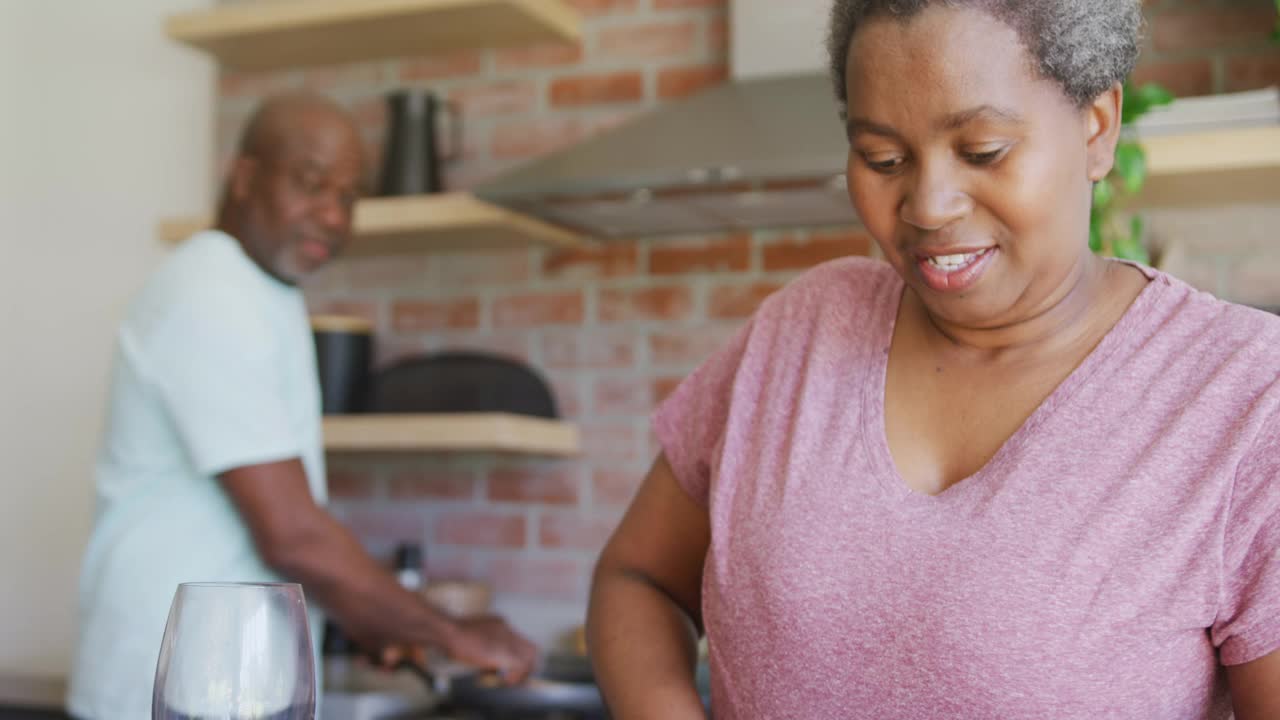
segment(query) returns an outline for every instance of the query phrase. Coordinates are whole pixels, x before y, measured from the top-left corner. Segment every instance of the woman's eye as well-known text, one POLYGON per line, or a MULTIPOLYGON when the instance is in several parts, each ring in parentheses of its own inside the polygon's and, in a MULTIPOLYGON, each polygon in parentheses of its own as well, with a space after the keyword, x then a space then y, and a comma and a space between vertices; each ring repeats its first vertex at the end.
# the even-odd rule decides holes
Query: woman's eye
POLYGON ((1007 149, 1003 147, 975 152, 963 152, 962 154, 966 161, 974 165, 989 165, 995 163, 1003 157, 1007 149))
POLYGON ((871 155, 863 154, 863 160, 867 167, 876 172, 884 174, 889 174, 897 170, 906 161, 900 156, 895 156, 871 155))

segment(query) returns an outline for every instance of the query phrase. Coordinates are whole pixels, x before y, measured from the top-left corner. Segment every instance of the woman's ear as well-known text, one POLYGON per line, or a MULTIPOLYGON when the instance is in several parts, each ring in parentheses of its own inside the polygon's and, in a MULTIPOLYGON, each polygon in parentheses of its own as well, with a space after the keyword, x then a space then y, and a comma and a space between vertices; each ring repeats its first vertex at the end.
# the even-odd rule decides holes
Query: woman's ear
POLYGON ((1104 179, 1113 167, 1116 147, 1119 140, 1122 119, 1123 89, 1121 83, 1117 83, 1095 98, 1085 110, 1085 118, 1087 137, 1087 169, 1090 180, 1095 183, 1104 179))

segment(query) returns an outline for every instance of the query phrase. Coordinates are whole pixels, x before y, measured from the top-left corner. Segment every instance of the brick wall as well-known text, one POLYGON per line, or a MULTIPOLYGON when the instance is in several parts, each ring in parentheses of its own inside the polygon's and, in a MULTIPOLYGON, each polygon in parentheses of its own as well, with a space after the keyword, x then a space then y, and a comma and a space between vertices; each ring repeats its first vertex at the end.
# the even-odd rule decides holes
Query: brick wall
MULTIPOLYGON (((817 261, 869 250, 868 239, 853 229, 834 229, 611 244, 587 251, 556 253, 538 250, 341 261, 310 283, 307 294, 314 309, 363 313, 377 323, 379 361, 444 348, 483 348, 524 358, 545 371, 567 416, 581 424, 586 456, 567 462, 481 456, 336 457, 331 460, 333 507, 380 554, 400 539, 424 542, 430 576, 486 578, 506 597, 522 598, 535 607, 562 607, 573 618, 584 604, 590 564, 656 451, 645 420, 655 403, 741 322, 763 297, 817 261)), ((726 79, 728 6, 725 0, 568 0, 586 16, 582 44, 479 52, 266 74, 225 74, 220 81, 218 140, 223 166, 242 123, 259 98, 274 90, 304 86, 327 92, 352 107, 366 131, 375 168, 383 123, 382 94, 399 86, 427 86, 459 103, 465 115, 462 157, 446 175, 451 188, 466 188, 511 166, 594 134, 646 109, 726 79)), ((1264 44, 1274 13, 1269 0, 1165 0, 1146 3, 1152 20, 1141 78, 1161 80, 1184 94, 1242 89, 1280 82, 1280 53, 1264 44)), ((1248 288, 1249 300, 1279 299, 1280 257, 1262 264, 1280 217, 1275 207, 1198 212, 1170 211, 1152 215, 1153 231, 1165 241, 1189 240, 1173 255, 1181 273, 1203 286, 1230 294, 1233 288, 1248 288)))

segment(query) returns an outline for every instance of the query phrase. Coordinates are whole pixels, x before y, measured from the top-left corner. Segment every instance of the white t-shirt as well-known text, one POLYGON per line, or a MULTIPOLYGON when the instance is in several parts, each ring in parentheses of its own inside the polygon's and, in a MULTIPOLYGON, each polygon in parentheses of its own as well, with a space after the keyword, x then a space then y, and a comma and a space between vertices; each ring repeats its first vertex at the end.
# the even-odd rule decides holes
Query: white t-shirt
POLYGON ((80 582, 80 632, 68 702, 71 713, 87 720, 144 720, 149 719, 154 672, 169 608, 177 584, 190 581, 272 581, 280 579, 260 560, 246 526, 216 478, 229 469, 301 457, 316 501, 326 501, 320 403, 314 347, 301 292, 267 275, 245 254, 235 238, 210 230, 191 237, 166 260, 134 301, 118 334, 105 438, 96 469, 97 510, 80 582))

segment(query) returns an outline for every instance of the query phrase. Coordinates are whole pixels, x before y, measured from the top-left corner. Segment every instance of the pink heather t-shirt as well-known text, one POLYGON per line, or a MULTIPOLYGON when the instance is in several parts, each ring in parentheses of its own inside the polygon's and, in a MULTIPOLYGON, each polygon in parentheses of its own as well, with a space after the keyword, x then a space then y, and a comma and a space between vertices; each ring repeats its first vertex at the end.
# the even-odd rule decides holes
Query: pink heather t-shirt
POLYGON ((741 333, 682 384, 655 414, 655 429, 679 483, 709 513, 712 539, 704 570, 702 604, 709 640, 715 718, 820 719, 1150 718, 1160 720, 1226 718, 1231 710, 1222 664, 1241 664, 1280 649, 1280 318, 1218 300, 1158 272, 1112 331, 979 472, 934 497, 910 492, 895 470, 885 437, 883 409, 886 361, 903 284, 889 265, 848 258, 820 266, 769 299, 741 333))

